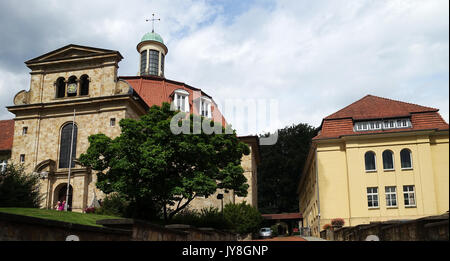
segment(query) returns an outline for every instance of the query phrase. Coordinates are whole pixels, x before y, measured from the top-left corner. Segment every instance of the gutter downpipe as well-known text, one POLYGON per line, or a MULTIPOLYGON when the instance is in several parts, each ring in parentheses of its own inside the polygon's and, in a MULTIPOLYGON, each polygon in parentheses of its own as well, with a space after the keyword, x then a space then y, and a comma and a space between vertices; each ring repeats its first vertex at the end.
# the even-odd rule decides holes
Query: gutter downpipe
POLYGON ((317 147, 316 145, 315 152, 315 168, 317 192, 317 198, 318 216, 318 224, 319 238, 320 236, 320 216, 321 218, 320 209, 320 205, 319 188, 318 165, 318 160, 317 155, 318 155, 317 151, 317 147))

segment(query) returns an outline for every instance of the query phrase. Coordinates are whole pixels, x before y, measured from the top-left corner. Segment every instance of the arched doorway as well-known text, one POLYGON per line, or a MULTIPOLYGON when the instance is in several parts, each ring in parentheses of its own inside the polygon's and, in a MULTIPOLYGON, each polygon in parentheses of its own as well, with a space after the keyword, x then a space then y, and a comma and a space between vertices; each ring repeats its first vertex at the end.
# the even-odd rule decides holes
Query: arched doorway
MULTIPOLYGON (((54 205, 55 207, 58 201, 62 202, 66 200, 67 187, 67 183, 61 183, 63 184, 58 185, 55 190, 54 193, 54 205)), ((72 209, 72 203, 73 189, 71 184, 69 187, 68 210, 71 211, 72 209)))

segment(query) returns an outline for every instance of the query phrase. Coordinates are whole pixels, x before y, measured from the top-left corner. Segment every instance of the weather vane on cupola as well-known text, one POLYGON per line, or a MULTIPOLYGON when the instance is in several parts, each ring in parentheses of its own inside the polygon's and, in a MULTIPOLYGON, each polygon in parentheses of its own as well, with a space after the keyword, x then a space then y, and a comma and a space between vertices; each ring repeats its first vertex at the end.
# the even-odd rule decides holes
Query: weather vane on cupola
POLYGON ((146 19, 146 22, 151 21, 152 21, 152 33, 154 33, 154 21, 160 21, 160 18, 156 19, 155 18, 155 14, 152 14, 152 19, 146 19))
POLYGON ((160 21, 160 18, 155 18, 155 14, 152 14, 152 18, 146 19, 146 22, 152 21, 152 33, 146 33, 141 39, 137 46, 137 50, 140 54, 140 69, 138 75, 143 76, 149 75, 154 76, 164 77, 164 65, 165 57, 168 53, 168 49, 160 35, 154 31, 154 21, 160 21))

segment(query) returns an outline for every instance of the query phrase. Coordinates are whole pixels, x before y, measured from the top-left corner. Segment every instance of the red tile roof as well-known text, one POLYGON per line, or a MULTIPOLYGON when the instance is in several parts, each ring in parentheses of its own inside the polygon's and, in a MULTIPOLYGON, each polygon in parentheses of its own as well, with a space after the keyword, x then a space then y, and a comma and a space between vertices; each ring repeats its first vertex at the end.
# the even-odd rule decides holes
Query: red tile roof
POLYGON ((434 129, 441 130, 449 130, 449 125, 443 119, 436 108, 426 107, 414 104, 384 98, 371 95, 367 95, 361 99, 330 115, 323 119, 320 133, 312 139, 321 139, 338 138, 345 135, 359 135, 376 133, 397 132, 434 129), (353 129, 354 121, 395 118, 406 117, 411 118, 412 128, 404 129, 397 129, 381 130, 360 132, 356 133, 353 129))
POLYGON ((9 151, 12 149, 14 133, 14 120, 3 120, 1 121, 0 122, 0 151, 9 151))
MULTIPOLYGON (((119 78, 129 83, 130 85, 146 103, 149 107, 156 105, 160 106, 164 102, 172 103, 172 96, 175 90, 180 89, 189 92, 189 97, 190 111, 195 113, 196 111, 193 107, 193 100, 203 96, 211 97, 200 89, 188 85, 180 82, 178 82, 160 77, 148 76, 121 76, 119 78)), ((211 108, 214 121, 222 123, 222 125, 226 125, 225 119, 213 102, 211 108)))

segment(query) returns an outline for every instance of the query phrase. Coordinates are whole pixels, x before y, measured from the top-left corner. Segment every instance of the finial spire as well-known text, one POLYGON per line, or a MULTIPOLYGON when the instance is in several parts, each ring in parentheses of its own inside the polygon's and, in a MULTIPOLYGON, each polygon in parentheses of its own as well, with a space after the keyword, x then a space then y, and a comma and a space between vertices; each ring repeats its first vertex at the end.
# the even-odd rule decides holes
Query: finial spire
POLYGON ((146 22, 151 21, 152 21, 152 33, 154 33, 154 21, 160 21, 160 18, 156 19, 155 18, 155 14, 152 14, 152 18, 150 19, 146 19, 146 22))

